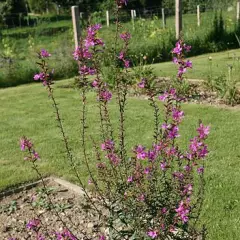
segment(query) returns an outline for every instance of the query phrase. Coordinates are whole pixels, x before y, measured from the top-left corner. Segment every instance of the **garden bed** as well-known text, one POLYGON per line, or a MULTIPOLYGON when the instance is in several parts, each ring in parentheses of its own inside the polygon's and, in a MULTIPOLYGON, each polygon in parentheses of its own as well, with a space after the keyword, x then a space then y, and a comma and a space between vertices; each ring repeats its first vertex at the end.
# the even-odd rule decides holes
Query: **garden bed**
MULTIPOLYGON (((194 79, 188 79, 185 83, 183 88, 178 90, 185 96, 185 101, 191 103, 197 103, 207 105, 211 105, 221 107, 239 107, 240 101, 240 89, 236 88, 235 93, 232 100, 231 97, 227 91, 221 98, 217 92, 209 88, 204 80, 194 79)), ((156 82, 156 87, 159 94, 163 94, 165 90, 171 88, 171 87, 175 88, 176 87, 170 78, 164 77, 159 77, 155 80, 156 82)), ((145 93, 145 91, 136 86, 134 86, 131 91, 130 95, 148 99, 148 97, 145 93)))
POLYGON ((78 187, 65 181, 54 178, 50 178, 45 180, 47 188, 47 195, 41 182, 35 183, 21 187, 12 192, 8 192, 2 193, 0 200, 0 239, 4 240, 12 238, 17 238, 18 240, 35 239, 35 232, 27 228, 26 226, 30 219, 39 219, 41 222, 40 232, 44 233, 48 232, 51 236, 55 234, 55 232, 61 232, 65 230, 66 225, 78 239, 98 239, 100 232, 104 233, 105 229, 103 222, 98 219, 98 214, 89 205, 84 197, 82 190, 78 187), (65 225, 61 222, 60 218, 64 221, 65 225), (48 193, 49 199, 47 196, 48 193))

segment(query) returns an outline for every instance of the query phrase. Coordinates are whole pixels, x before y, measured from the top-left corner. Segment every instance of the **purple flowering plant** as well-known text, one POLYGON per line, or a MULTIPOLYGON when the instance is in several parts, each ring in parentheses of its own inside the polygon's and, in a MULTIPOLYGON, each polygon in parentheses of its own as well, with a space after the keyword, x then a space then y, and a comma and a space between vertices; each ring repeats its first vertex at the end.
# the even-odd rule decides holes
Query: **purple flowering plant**
MULTIPOLYGON (((181 138, 179 129, 185 115, 181 107, 184 97, 177 89, 170 87, 160 95, 152 82, 152 77, 145 76, 139 80, 138 87, 144 89, 153 110, 153 118, 154 126, 151 146, 139 143, 129 152, 126 145, 125 122, 127 117, 125 113, 128 89, 128 77, 132 76, 129 71, 130 61, 128 57, 128 48, 131 37, 130 33, 124 32, 118 19, 119 10, 128 2, 117 0, 116 13, 116 37, 113 58, 115 85, 114 89, 110 89, 107 83, 103 79, 101 73, 101 59, 104 48, 104 41, 100 38, 98 32, 102 30, 100 24, 92 25, 87 28, 86 37, 82 39, 78 48, 74 50, 73 57, 78 62, 79 70, 79 76, 77 80, 82 99, 81 110, 81 141, 83 156, 82 164, 87 167, 90 181, 85 183, 82 179, 74 161, 73 154, 62 121, 59 108, 54 95, 53 80, 53 73, 49 71, 47 60, 51 55, 45 50, 41 50, 39 56, 41 72, 34 76, 34 80, 42 81, 54 106, 58 123, 65 147, 66 153, 70 166, 92 207, 101 218, 100 205, 107 209, 109 214, 106 222, 107 234, 99 233, 99 239, 196 239, 201 235, 204 239, 205 233, 204 228, 200 230, 197 226, 203 202, 204 184, 204 160, 208 154, 208 148, 206 142, 210 128, 200 122, 196 130, 196 135, 190 140, 188 149, 180 149, 179 142, 181 138), (100 143, 94 137, 87 134, 87 101, 89 89, 96 91, 96 99, 99 109, 99 119, 100 143), (112 125, 109 103, 113 98, 117 100, 119 123, 117 134, 112 125), (93 160, 88 156, 87 146, 89 137, 97 159, 93 160), (95 186, 97 202, 93 200, 87 188, 88 183, 95 186), (163 103, 164 109, 162 115, 159 107, 163 103), (123 67, 119 67, 120 60, 123 67)), ((179 40, 173 50, 173 62, 178 65, 177 82, 182 85, 185 71, 193 66, 190 60, 185 61, 185 54, 190 51, 191 47, 185 44, 183 40, 179 40)), ((24 137, 21 140, 21 149, 29 153, 26 159, 31 160, 34 169, 41 176, 35 163, 39 158, 30 140, 24 137)), ((55 239, 77 239, 66 225, 65 232, 55 232, 55 239)), ((30 222, 27 226, 35 231, 36 227, 30 222)))

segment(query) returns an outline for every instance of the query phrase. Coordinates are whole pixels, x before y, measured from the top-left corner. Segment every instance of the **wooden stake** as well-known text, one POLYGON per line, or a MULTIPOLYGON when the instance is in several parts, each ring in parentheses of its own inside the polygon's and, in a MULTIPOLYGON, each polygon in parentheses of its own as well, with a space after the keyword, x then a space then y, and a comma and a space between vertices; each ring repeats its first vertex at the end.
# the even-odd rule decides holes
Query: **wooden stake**
POLYGON ((135 30, 134 17, 134 10, 131 10, 131 17, 133 26, 133 30, 135 30))
POLYGON ((237 17, 237 23, 239 21, 240 17, 240 1, 238 0, 237 5, 237 14, 236 19, 237 17))
POLYGON ((201 23, 200 20, 200 5, 197 5, 197 24, 199 27, 201 23))
POLYGON ((200 26, 200 5, 197 5, 197 25, 200 26))
POLYGON ((166 27, 165 16, 165 12, 164 8, 161 9, 162 13, 162 25, 164 29, 166 27))
POLYGON ((176 35, 176 39, 179 40, 181 31, 182 31, 182 0, 175 0, 175 23, 176 35))
POLYGON ((136 16, 136 10, 132 10, 135 11, 133 13, 135 19, 136 16))
POLYGON ((79 45, 81 33, 80 28, 79 14, 79 10, 78 6, 73 6, 71 7, 72 17, 73 26, 74 34, 75 47, 76 49, 79 45))
POLYGON ((106 20, 107 26, 108 28, 110 24, 109 23, 109 11, 106 11, 106 20))

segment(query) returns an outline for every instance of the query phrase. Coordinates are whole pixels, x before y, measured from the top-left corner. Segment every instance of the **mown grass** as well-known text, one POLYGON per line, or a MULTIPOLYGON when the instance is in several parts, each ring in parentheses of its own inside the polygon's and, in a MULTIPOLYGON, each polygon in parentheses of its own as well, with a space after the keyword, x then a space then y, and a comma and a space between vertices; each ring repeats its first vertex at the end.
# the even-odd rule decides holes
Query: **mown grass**
MULTIPOLYGON (((228 70, 229 66, 233 66, 233 76, 240 82, 240 75, 239 77, 240 69, 240 49, 235 49, 233 50, 225 51, 217 53, 211 53, 189 58, 193 63, 193 68, 188 70, 186 74, 186 78, 197 79, 206 79, 210 73, 214 76, 219 76, 223 74, 228 75, 228 70)), ((174 66, 172 62, 165 62, 163 63, 154 64, 153 67, 154 71, 157 76, 168 77, 172 77, 176 71, 173 71, 174 66)))
MULTIPOLYGON (((39 84, 31 84, 22 86, 0 90, 0 98, 1 104, 0 111, 1 119, 0 152, 0 189, 3 190, 12 185, 37 178, 30 164, 24 160, 19 148, 19 138, 23 135, 30 137, 35 144, 36 150, 41 154, 41 160, 38 164, 42 173, 46 175, 56 175, 77 182, 65 157, 63 143, 60 136, 51 102, 48 98, 46 90, 39 84)), ((195 130, 199 118, 211 126, 211 133, 208 140, 210 154, 206 162, 206 183, 205 202, 201 219, 208 226, 208 239, 215 240, 230 240, 239 239, 240 209, 240 193, 239 189, 240 183, 240 150, 239 146, 240 138, 240 126, 238 122, 240 118, 240 110, 236 109, 232 110, 194 104, 184 104, 185 118, 181 128, 181 145, 186 147, 189 139, 195 135, 195 130)), ((59 105, 66 130, 76 161, 83 180, 87 182, 88 177, 85 167, 81 164, 82 158, 80 147, 80 115, 81 105, 80 94, 77 90, 70 88, 63 88, 59 86, 70 84, 73 80, 59 81, 54 85, 56 98, 59 105)), ((126 113, 127 118, 126 126, 127 145, 129 149, 136 144, 150 145, 153 127, 151 115, 152 111, 145 99, 129 98, 126 113)), ((88 123, 87 132, 95 138, 99 136, 98 115, 95 93, 89 93, 87 97, 88 107, 88 123)), ((112 99, 110 106, 112 122, 115 130, 118 122, 118 117, 116 103, 112 99)), ((88 151, 91 158, 93 155, 92 144, 88 142, 88 151)))

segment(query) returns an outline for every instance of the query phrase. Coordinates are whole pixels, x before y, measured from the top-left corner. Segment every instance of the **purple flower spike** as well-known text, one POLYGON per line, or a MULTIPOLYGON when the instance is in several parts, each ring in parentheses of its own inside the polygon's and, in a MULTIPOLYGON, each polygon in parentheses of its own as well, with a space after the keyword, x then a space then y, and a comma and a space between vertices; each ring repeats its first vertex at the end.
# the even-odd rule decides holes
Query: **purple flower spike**
POLYGON ((47 58, 51 56, 51 55, 47 50, 43 49, 40 51, 40 56, 43 58, 47 58))
POLYGON ((157 231, 151 231, 153 230, 149 231, 148 231, 147 235, 151 238, 153 239, 157 238, 158 234, 157 235, 157 231))

